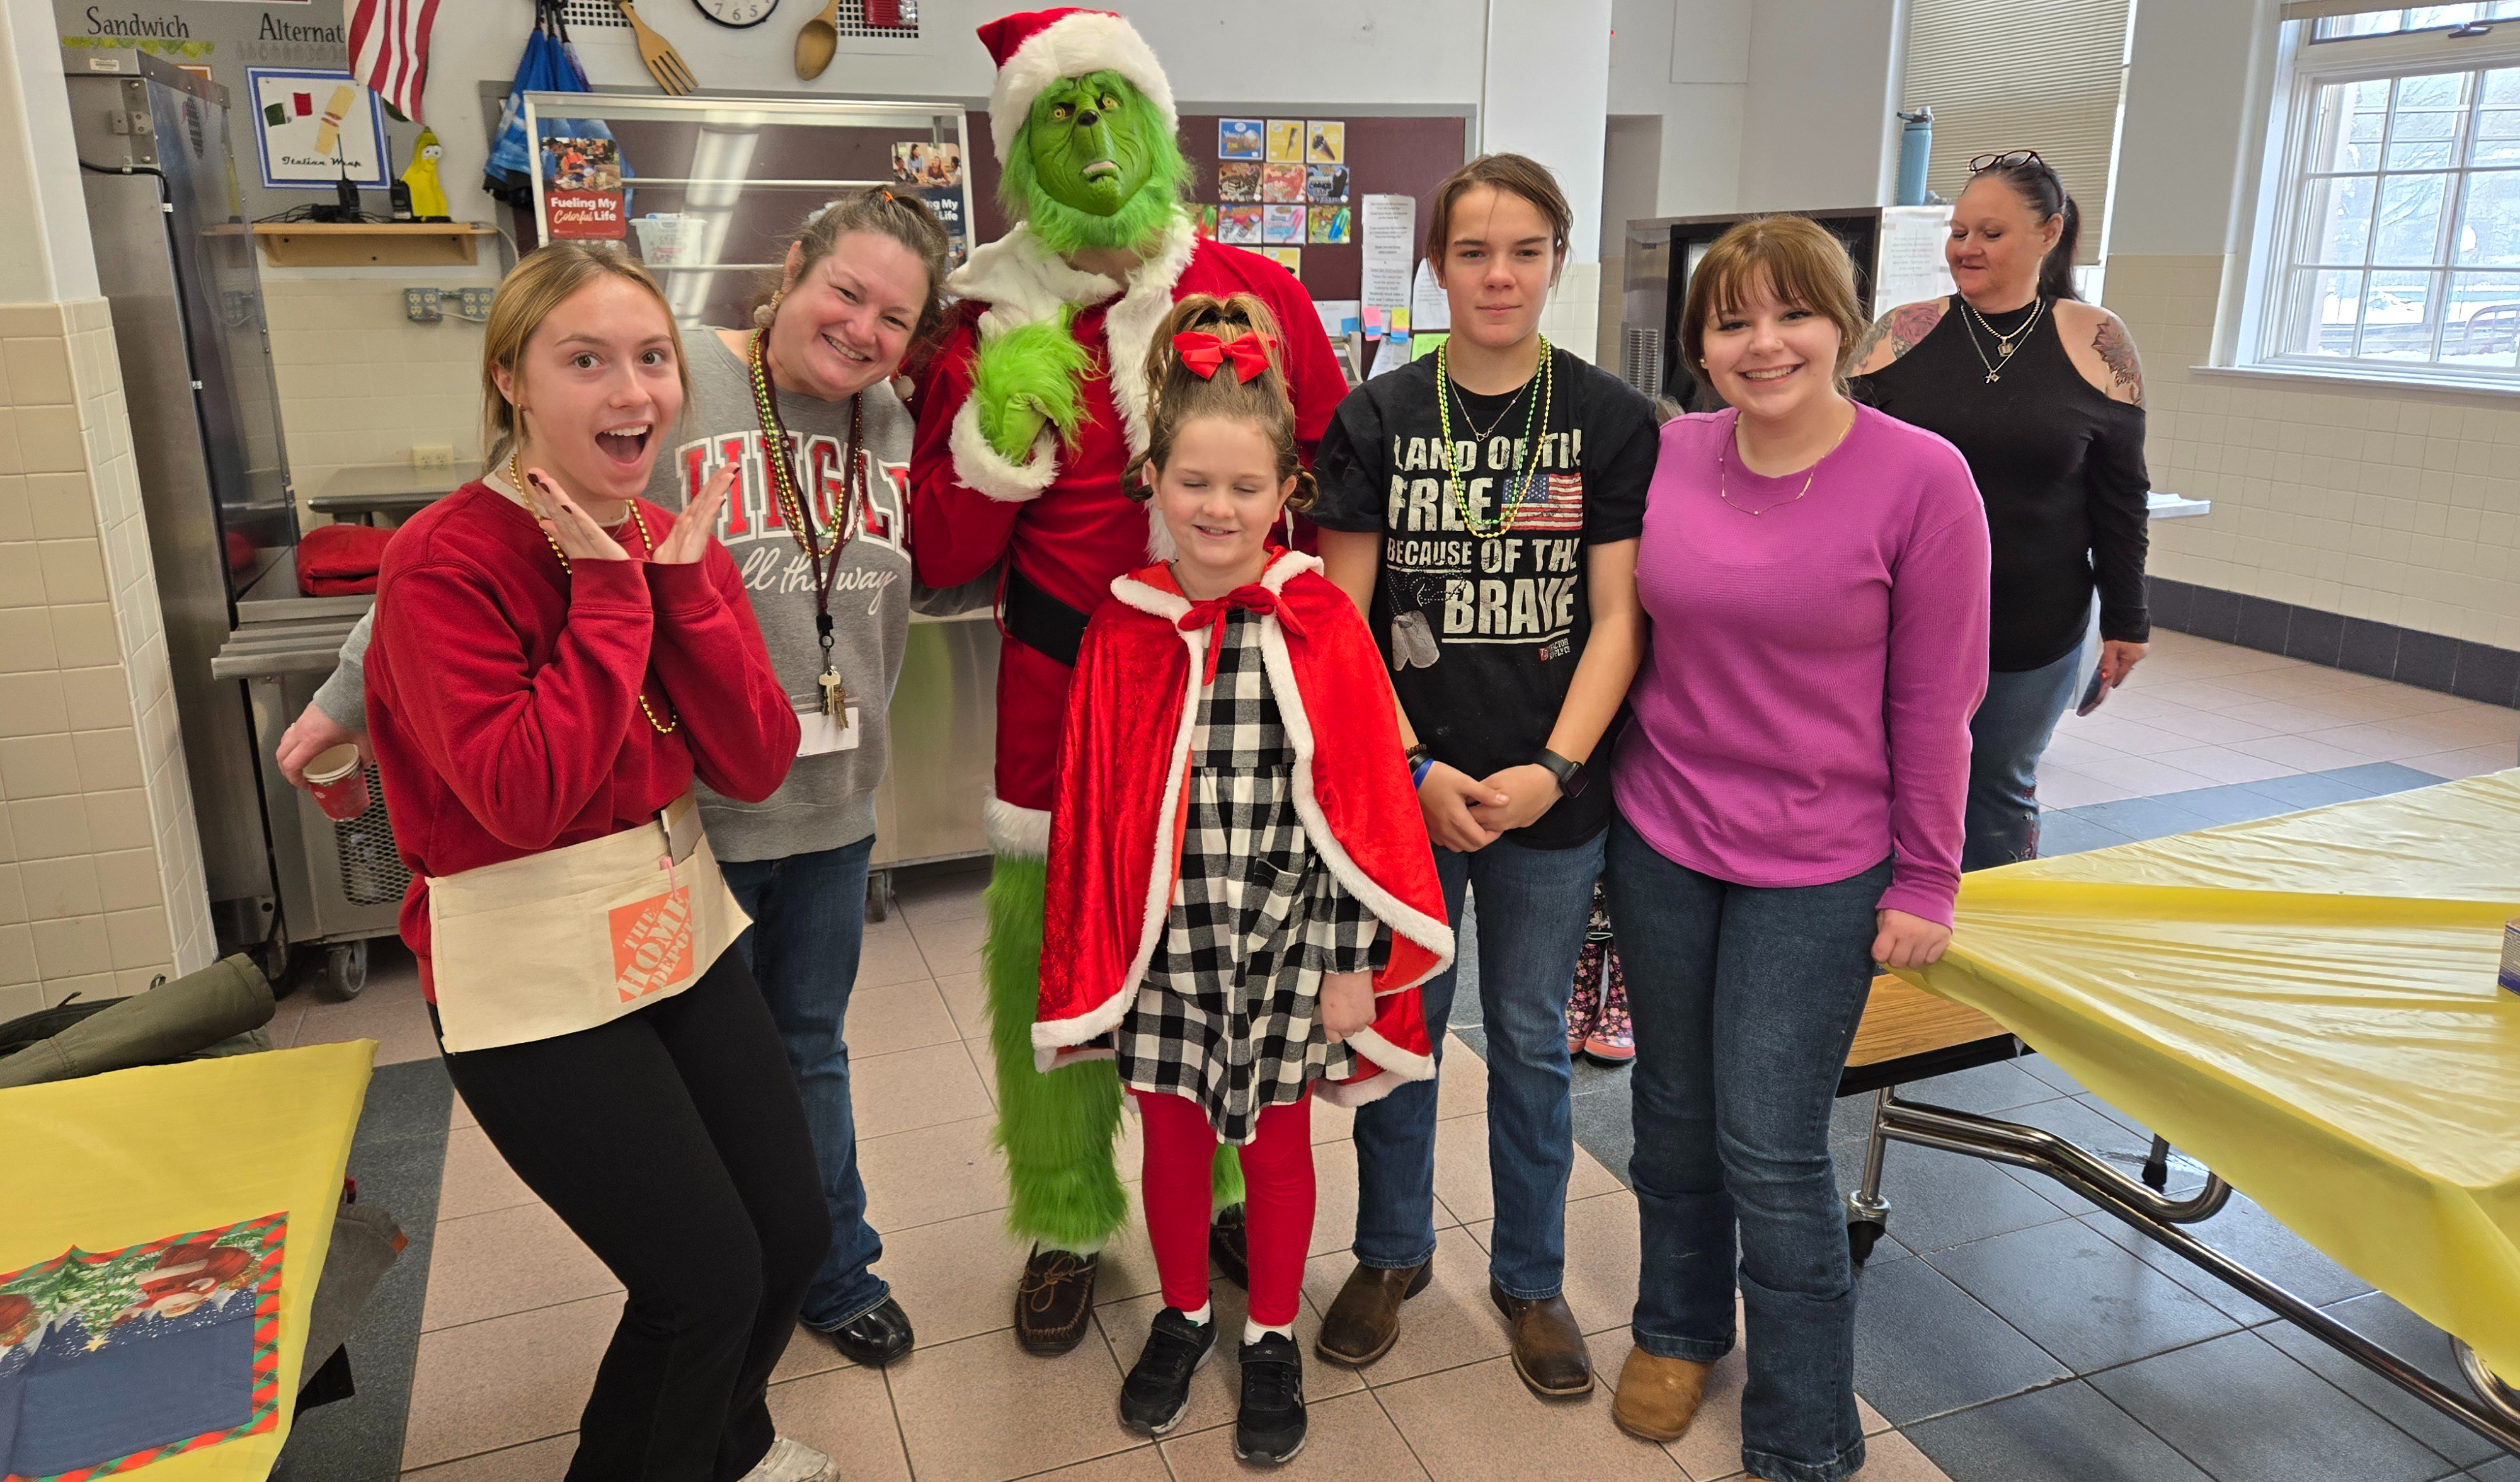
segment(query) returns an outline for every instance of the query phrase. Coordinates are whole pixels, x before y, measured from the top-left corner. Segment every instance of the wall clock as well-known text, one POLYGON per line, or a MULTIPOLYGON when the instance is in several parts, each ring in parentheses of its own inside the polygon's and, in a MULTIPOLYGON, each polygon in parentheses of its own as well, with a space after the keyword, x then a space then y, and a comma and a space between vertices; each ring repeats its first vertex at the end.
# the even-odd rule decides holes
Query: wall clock
POLYGON ((758 24, 767 20, 776 8, 778 0, 694 0, 694 4, 704 17, 720 24, 735 28, 746 28, 758 24))

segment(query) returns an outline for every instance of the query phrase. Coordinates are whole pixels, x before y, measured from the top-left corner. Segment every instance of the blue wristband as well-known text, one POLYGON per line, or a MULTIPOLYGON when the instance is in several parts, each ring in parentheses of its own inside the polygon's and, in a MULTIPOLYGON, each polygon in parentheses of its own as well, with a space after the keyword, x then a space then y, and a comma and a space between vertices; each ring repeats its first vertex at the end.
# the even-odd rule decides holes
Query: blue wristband
POLYGON ((1421 787, 1434 763, 1431 758, 1419 760, 1412 769, 1413 789, 1421 787))

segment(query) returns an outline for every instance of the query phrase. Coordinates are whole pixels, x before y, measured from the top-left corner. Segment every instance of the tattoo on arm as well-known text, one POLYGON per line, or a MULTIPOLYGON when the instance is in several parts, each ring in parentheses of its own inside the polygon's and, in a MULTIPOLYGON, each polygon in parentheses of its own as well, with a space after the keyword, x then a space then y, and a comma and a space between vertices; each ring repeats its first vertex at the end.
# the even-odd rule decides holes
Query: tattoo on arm
POLYGON ((1939 299, 1901 306, 1884 315, 1871 326, 1858 345, 1851 364, 1863 366, 1886 339, 1891 348, 1883 366, 1894 363, 1925 338, 1941 319, 1946 305, 1939 299))
POLYGON ((2142 375, 2135 344, 2118 319, 2112 315, 2104 317, 2092 342, 2093 348, 2109 369, 2118 395, 2132 404, 2141 406, 2143 401, 2142 375))

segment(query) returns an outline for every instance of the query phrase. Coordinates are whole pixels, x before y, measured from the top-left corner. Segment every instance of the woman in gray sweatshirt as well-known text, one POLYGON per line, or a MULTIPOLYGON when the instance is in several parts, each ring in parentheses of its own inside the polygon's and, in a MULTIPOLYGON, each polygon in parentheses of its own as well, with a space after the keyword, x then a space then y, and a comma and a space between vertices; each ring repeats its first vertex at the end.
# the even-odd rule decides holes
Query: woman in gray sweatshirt
MULTIPOLYGON (((678 510, 727 462, 741 469, 718 533, 742 573, 775 668, 798 714, 804 741, 787 782, 764 802, 746 805, 697 786, 703 821, 728 883, 754 922, 740 943, 782 1032, 809 1120, 832 1221, 832 1240, 801 1316, 860 1364, 881 1365, 911 1349, 911 1324, 872 1267, 881 1253, 857 1166, 844 1020, 860 954, 868 871, 877 825, 872 798, 889 756, 885 712, 902 665, 911 597, 906 493, 914 423, 890 384, 908 352, 942 325, 948 238, 928 208, 910 195, 877 189, 833 202, 810 218, 787 251, 782 283, 747 331, 721 330, 686 337, 690 394, 679 424, 645 435, 671 439, 656 457, 648 498, 678 510)), ((365 732, 363 661, 373 613, 350 634, 338 668, 279 744, 281 768, 293 784, 312 755, 365 732)))

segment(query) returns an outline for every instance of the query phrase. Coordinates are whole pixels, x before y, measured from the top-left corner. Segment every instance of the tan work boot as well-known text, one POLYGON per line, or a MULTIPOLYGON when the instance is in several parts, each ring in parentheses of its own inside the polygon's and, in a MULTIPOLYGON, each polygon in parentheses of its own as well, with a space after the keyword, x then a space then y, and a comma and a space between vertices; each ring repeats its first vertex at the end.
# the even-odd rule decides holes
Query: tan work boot
POLYGON ((1315 1349, 1322 1357, 1349 1367, 1363 1367, 1380 1358, 1394 1345, 1400 1330, 1400 1304, 1422 1291, 1431 1280, 1431 1261, 1408 1268, 1384 1269, 1358 1264, 1326 1316, 1315 1349))
POLYGON ((1611 1415, 1620 1429, 1640 1438, 1656 1442, 1677 1441, 1688 1431, 1701 1403, 1712 1364, 1655 1356, 1633 1347, 1621 1370, 1611 1415))

